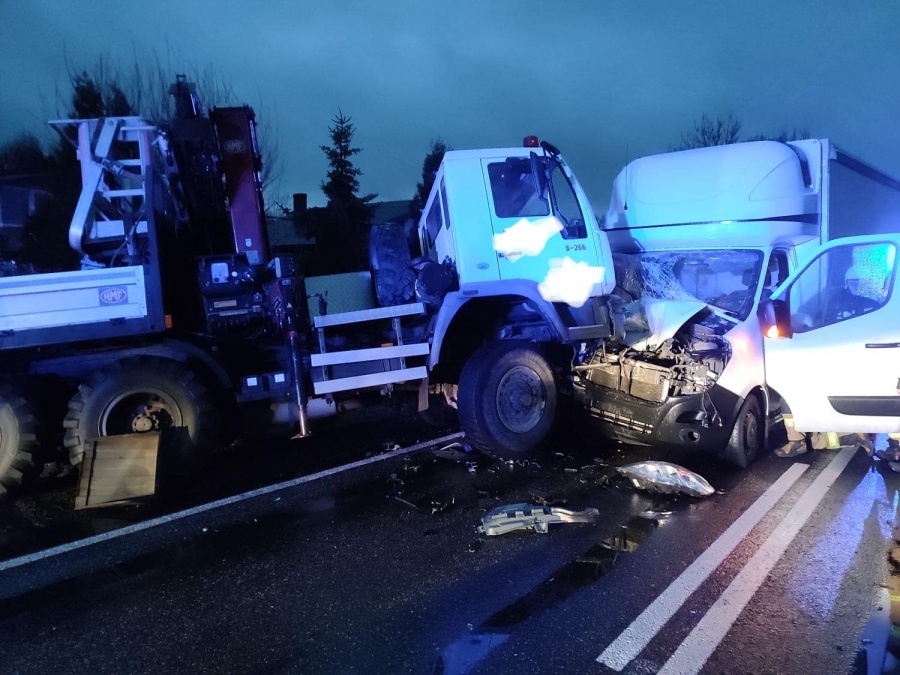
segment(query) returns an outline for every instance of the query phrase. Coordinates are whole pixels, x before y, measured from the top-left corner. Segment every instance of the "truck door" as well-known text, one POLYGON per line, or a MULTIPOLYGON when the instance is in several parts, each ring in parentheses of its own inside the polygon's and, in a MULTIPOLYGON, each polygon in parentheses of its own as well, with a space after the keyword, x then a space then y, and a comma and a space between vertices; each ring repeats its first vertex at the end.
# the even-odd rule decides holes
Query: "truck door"
MULTIPOLYGON (((582 209, 573 187, 560 165, 555 167, 550 175, 549 186, 541 186, 533 168, 534 161, 526 157, 511 157, 504 159, 482 159, 483 172, 488 191, 495 246, 501 279, 528 279, 539 283, 545 281, 552 266, 557 266, 567 258, 574 263, 582 262, 594 267, 599 265, 593 239, 589 238, 582 209), (556 213, 552 213, 551 203, 555 204, 556 213)), ((535 160, 541 162, 552 161, 535 155, 535 160)))
POLYGON ((764 320, 766 377, 769 385, 783 397, 792 412, 797 430, 806 432, 825 431, 871 433, 900 432, 900 290, 896 291, 897 250, 900 246, 900 234, 841 239, 822 248, 804 268, 792 274, 773 296, 773 309, 779 318, 780 338, 764 320))

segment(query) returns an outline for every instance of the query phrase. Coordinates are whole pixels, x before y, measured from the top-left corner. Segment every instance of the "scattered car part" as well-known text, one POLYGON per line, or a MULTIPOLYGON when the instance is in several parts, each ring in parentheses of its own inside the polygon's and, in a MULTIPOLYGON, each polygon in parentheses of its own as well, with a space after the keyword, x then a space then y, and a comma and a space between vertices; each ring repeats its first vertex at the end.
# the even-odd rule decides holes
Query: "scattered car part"
POLYGON ((672 494, 680 492, 697 497, 705 497, 713 494, 715 490, 702 476, 681 466, 667 462, 659 461, 645 461, 618 467, 617 471, 631 480, 633 485, 640 489, 668 494, 672 494))
POLYGON ((490 536, 500 535, 517 530, 533 530, 538 533, 544 534, 548 532, 550 523, 592 523, 600 516, 597 508, 587 508, 582 511, 575 511, 558 507, 521 503, 498 507, 485 514, 482 518, 482 524, 476 528, 478 532, 490 536))

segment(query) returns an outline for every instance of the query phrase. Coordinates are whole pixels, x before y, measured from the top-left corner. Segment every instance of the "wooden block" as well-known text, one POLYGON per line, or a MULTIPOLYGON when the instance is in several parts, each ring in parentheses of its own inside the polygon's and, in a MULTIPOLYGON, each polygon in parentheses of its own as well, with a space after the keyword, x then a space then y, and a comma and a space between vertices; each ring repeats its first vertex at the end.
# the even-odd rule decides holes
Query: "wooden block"
POLYGON ((75 502, 75 509, 89 508, 120 501, 150 496, 156 493, 157 459, 160 433, 156 432, 100 437, 89 441, 83 462, 75 502))

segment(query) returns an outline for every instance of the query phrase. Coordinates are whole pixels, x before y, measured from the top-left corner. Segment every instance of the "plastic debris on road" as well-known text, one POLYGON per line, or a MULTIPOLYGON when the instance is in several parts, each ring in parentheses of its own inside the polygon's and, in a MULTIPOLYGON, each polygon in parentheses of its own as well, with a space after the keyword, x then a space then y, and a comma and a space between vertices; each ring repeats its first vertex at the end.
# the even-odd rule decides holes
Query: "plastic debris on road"
POLYGON ((547 505, 521 504, 501 506, 491 510, 482 517, 482 524, 476 528, 479 533, 491 536, 501 535, 516 530, 533 530, 538 533, 544 534, 549 531, 549 525, 555 523, 592 523, 600 516, 597 508, 587 508, 582 511, 576 511, 547 505))
POLYGON ((704 497, 712 495, 716 490, 700 475, 681 466, 667 462, 657 461, 644 461, 616 468, 618 472, 630 479, 633 485, 640 489, 668 494, 672 494, 680 492, 695 497, 704 497))

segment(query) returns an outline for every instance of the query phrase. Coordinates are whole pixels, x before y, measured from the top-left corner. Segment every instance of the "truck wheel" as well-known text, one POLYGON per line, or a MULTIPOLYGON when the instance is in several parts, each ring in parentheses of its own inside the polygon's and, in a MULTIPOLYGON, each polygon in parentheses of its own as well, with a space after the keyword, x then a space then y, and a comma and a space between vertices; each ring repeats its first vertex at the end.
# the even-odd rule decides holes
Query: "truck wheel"
POLYGON ((81 463, 89 439, 104 436, 157 431, 170 427, 186 427, 196 452, 210 450, 219 435, 219 418, 211 394, 190 369, 175 361, 159 358, 136 358, 116 363, 97 373, 88 383, 80 385, 78 391, 69 402, 69 409, 64 421, 65 432, 64 444, 69 450, 70 461, 75 465, 81 463))
POLYGON ((552 371, 544 357, 529 343, 518 341, 502 341, 484 346, 477 350, 464 366, 459 380, 458 403, 460 424, 469 441, 474 447, 503 456, 519 455, 531 451, 546 437, 553 423, 557 405, 557 392, 552 371))
POLYGON ((415 272, 410 266, 411 261, 408 244, 402 227, 398 225, 377 225, 372 228, 370 234, 370 264, 375 295, 379 305, 385 307, 411 303, 415 295, 415 272))
POLYGON ((0 497, 8 490, 18 487, 24 480, 37 472, 34 456, 37 450, 37 443, 33 425, 34 419, 25 400, 15 392, 11 386, 2 383, 0 387, 0 497))
POLYGON ((758 399, 754 395, 750 395, 741 406, 728 443, 721 455, 724 459, 741 468, 746 468, 753 462, 761 451, 765 432, 765 428, 758 399))

